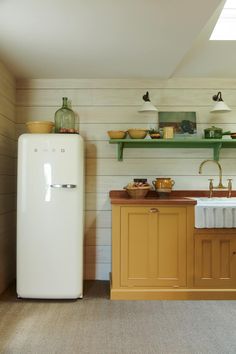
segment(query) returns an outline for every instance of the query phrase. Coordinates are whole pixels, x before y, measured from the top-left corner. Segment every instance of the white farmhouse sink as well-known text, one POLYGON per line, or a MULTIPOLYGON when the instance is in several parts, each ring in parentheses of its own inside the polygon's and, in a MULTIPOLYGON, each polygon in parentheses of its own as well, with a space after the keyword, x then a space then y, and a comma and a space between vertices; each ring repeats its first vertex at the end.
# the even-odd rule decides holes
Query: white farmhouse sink
POLYGON ((195 228, 236 228, 236 198, 191 198, 197 201, 197 205, 195 207, 195 228))

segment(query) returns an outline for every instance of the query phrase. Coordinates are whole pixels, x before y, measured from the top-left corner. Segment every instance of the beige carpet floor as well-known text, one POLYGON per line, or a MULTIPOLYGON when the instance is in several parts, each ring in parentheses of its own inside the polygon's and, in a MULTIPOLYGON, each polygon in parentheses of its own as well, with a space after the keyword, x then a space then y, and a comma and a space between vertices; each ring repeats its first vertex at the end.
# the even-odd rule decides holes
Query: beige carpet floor
POLYGON ((147 354, 151 353, 170 354, 180 353, 193 354, 236 354, 236 301, 109 301, 108 282, 86 282, 84 299, 76 301, 51 301, 21 300, 16 299, 14 287, 11 288, 0 297, 0 353, 9 354, 115 354, 147 354))

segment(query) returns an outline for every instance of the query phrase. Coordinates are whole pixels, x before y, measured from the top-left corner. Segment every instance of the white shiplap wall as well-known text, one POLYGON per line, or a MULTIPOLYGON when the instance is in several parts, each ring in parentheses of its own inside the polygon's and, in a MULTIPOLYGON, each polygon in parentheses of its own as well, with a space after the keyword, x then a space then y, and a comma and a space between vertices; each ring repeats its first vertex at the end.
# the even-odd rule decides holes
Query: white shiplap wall
MULTIPOLYGON (((111 263, 111 209, 108 196, 109 189, 120 189, 135 176, 148 177, 149 181, 158 176, 170 176, 176 181, 175 189, 207 189, 209 176, 217 178, 217 168, 212 164, 204 167, 204 176, 198 176, 198 168, 202 160, 212 157, 212 151, 207 149, 127 149, 124 153, 124 161, 119 163, 116 159, 116 146, 108 144, 108 138, 106 131, 112 129, 127 129, 131 127, 147 127, 157 121, 156 113, 146 114, 141 114, 137 112, 142 102, 142 96, 148 89, 153 103, 162 111, 196 111, 199 135, 207 126, 215 124, 225 130, 236 131, 236 80, 202 79, 177 79, 163 81, 151 80, 83 80, 39 80, 17 81, 17 135, 25 131, 25 122, 31 120, 54 120, 54 112, 61 106, 61 97, 66 96, 72 101, 72 107, 77 113, 77 126, 86 141, 86 209, 85 278, 108 279, 111 263), (232 109, 232 113, 222 114, 210 114, 209 112, 213 104, 211 97, 221 89, 224 99, 232 109)), ((224 178, 234 177, 236 184, 236 149, 227 149, 222 151, 221 158, 224 174, 224 178)))
POLYGON ((0 61, 0 293, 4 291, 9 284, 15 277, 15 215, 16 193, 16 148, 15 125, 15 91, 16 87, 14 78, 0 61))

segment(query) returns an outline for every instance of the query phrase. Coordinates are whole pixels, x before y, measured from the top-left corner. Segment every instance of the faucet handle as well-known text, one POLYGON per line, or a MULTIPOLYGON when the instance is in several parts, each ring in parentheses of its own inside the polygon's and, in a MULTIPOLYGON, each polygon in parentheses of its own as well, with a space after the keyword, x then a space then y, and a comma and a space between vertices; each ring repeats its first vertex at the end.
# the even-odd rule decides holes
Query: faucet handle
POLYGON ((231 179, 227 179, 228 183, 228 188, 231 188, 232 190, 232 180, 234 179, 229 178, 231 179))
POLYGON ((232 193, 232 179, 227 179, 228 181, 228 198, 230 198, 232 193))
POLYGON ((213 180, 215 179, 211 178, 207 180, 209 180, 209 198, 211 198, 213 193, 213 187, 214 189, 213 184, 213 180))

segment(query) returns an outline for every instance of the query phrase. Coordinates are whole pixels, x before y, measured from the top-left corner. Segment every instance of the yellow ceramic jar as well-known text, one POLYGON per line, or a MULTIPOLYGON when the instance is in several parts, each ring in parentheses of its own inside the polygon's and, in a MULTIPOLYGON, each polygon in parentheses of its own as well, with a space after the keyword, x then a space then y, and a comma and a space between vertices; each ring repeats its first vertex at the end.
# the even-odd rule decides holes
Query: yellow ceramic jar
POLYGON ((173 185, 174 187, 175 181, 170 178, 156 178, 156 180, 154 181, 152 181, 152 183, 154 187, 157 192, 171 192, 173 185))

